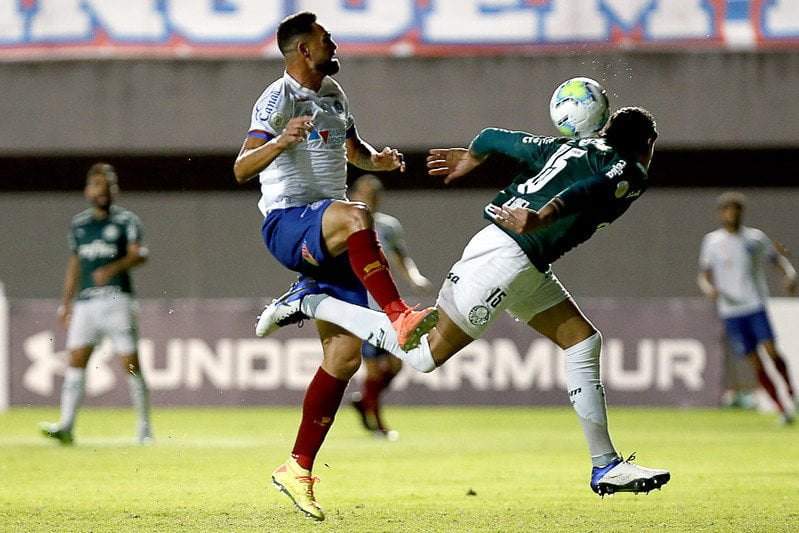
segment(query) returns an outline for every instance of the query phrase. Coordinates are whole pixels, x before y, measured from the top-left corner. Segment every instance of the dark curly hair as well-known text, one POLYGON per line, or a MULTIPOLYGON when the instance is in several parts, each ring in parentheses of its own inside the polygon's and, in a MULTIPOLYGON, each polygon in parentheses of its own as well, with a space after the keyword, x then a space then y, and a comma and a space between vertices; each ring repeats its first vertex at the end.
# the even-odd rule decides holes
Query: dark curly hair
POLYGON ((622 153, 645 154, 648 150, 648 141, 657 139, 658 135, 655 119, 652 114, 642 107, 631 106, 618 109, 612 114, 604 131, 603 135, 607 143, 622 153))

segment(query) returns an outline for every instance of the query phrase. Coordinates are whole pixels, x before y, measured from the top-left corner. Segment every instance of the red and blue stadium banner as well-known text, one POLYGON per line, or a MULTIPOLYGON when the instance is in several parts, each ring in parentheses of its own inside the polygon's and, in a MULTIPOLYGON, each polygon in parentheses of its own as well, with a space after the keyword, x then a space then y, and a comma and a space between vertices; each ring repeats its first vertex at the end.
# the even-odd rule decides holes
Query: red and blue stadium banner
POLYGON ((599 51, 607 49, 755 49, 799 47, 799 3, 795 0, 0 0, 0 61, 70 58, 169 57, 277 57, 274 32, 281 19, 298 10, 312 10, 332 33, 342 55, 405 56, 437 56, 599 51))

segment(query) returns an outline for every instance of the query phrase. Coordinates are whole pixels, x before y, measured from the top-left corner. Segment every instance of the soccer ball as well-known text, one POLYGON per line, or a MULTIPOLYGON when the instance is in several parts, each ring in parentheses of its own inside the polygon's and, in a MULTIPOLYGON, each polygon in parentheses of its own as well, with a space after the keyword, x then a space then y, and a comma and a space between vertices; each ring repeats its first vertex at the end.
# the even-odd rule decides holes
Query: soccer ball
POLYGON ((565 81, 557 87, 550 100, 550 115, 554 125, 563 136, 580 138, 594 136, 600 132, 607 122, 610 113, 608 97, 605 90, 599 83, 592 79, 584 77, 576 77, 565 81))

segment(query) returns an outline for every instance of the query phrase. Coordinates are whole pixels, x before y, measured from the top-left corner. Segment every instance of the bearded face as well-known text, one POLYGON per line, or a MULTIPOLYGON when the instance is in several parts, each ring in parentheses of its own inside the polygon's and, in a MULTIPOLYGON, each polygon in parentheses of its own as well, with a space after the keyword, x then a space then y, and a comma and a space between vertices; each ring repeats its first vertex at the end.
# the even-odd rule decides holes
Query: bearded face
POLYGON ((85 196, 92 206, 105 211, 109 210, 115 196, 116 186, 113 180, 102 174, 94 174, 88 178, 84 191, 85 196))
POLYGON ((316 69, 320 72, 326 75, 331 76, 337 73, 340 69, 340 64, 338 58, 332 57, 327 60, 323 62, 316 64, 316 69))
POLYGON ((313 64, 315 70, 326 75, 331 75, 335 74, 339 71, 340 67, 339 61, 335 54, 337 47, 330 34, 322 26, 315 23, 312 35, 307 42, 313 64))

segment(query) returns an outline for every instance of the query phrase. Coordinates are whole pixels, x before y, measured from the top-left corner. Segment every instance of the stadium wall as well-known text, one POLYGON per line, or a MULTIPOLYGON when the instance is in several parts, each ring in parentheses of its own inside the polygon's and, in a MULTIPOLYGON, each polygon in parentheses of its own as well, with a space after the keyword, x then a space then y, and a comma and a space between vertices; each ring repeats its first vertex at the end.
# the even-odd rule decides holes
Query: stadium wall
MULTIPOLYGON (((150 250, 150 261, 134 272, 139 295, 146 298, 258 298, 280 295, 295 278, 272 258, 262 244, 260 232, 261 216, 256 207, 257 190, 233 192, 122 193, 118 203, 136 212, 143 221, 145 240, 150 250)), ((719 189, 651 189, 622 217, 555 264, 555 272, 577 297, 693 297, 699 294, 695 284, 697 257, 702 236, 717 227, 715 201, 719 189)), ((33 298, 57 298, 61 295, 64 271, 68 256, 66 233, 70 218, 87 206, 78 190, 68 193, 0 193, 0 251, 0 277, 10 297, 33 298)), ((494 193, 489 190, 456 189, 432 191, 388 191, 382 210, 399 218, 404 224, 407 243, 422 272, 438 286, 472 234, 487 223, 481 218, 482 208, 494 193)), ((799 188, 746 189, 750 201, 745 223, 760 228, 791 251, 799 250, 799 228, 795 222, 796 207, 799 203, 799 188)), ((779 284, 773 283, 775 297, 779 295, 779 284)))
MULTIPOLYGON (((794 50, 754 51, 693 51, 686 45, 682 51, 644 50, 548 54, 465 57, 344 57, 338 79, 347 90, 360 131, 376 144, 391 144, 407 151, 435 146, 465 144, 475 132, 488 125, 555 133, 547 116, 547 102, 555 85, 575 75, 589 75, 606 84, 613 106, 637 104, 647 107, 660 119, 661 147, 779 147, 799 145, 799 129, 783 117, 799 116, 799 100, 791 97, 799 87, 799 53, 794 50)), ((86 60, 18 62, 0 62, 0 155, 57 154, 71 153, 170 154, 236 153, 247 129, 252 105, 261 91, 284 71, 280 59, 232 59, 218 60, 86 60)))

